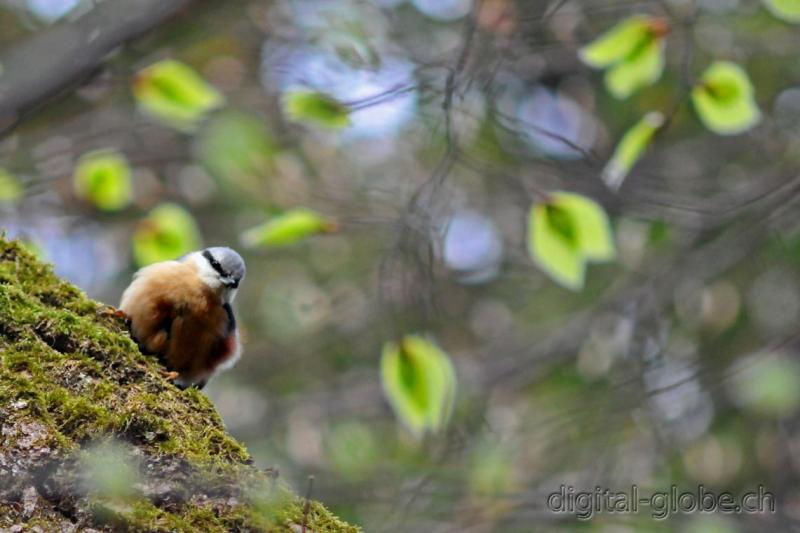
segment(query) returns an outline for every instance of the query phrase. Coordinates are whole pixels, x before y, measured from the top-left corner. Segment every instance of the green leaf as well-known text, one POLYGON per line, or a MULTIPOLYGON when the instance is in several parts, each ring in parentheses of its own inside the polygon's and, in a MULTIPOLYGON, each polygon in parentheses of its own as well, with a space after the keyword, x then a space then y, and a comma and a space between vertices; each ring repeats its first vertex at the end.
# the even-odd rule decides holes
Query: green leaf
POLYGON ((275 144, 263 121, 254 116, 238 112, 222 112, 212 117, 207 126, 200 132, 196 149, 199 158, 209 173, 219 180, 233 183, 246 191, 252 191, 259 187, 270 169, 275 151, 275 144))
POLYGON ((625 98, 641 87, 651 84, 660 78, 664 67, 664 36, 667 31, 666 23, 661 19, 642 16, 635 16, 622 21, 602 36, 580 50, 579 55, 584 63, 595 68, 608 69, 605 75, 605 84, 610 93, 620 99, 625 98))
POLYGON ((579 290, 583 288, 585 276, 586 262, 591 261, 610 261, 616 257, 612 231, 605 211, 597 203, 583 196, 566 192, 552 193, 549 202, 532 206, 529 216, 528 241, 528 250, 533 261, 556 282, 571 290, 579 290))
POLYGON ((374 464, 381 456, 379 445, 373 433, 367 425, 356 420, 351 420, 335 424, 326 439, 326 448, 331 464, 348 479, 360 479, 367 475, 374 464))
POLYGON ((611 158, 604 168, 601 176, 605 184, 613 190, 617 190, 650 143, 655 133, 664 124, 664 116, 659 112, 649 112, 640 121, 626 132, 617 146, 611 158))
POLYGON ((124 208, 130 204, 132 200, 131 172, 126 159, 119 153, 108 150, 89 152, 81 157, 73 175, 73 187, 76 195, 81 198, 92 203, 96 207, 104 211, 117 211, 124 208))
POLYGON ((578 248, 585 259, 598 262, 611 261, 616 257, 613 235, 607 215, 601 206, 587 197, 572 193, 565 192, 553 193, 553 203, 570 217, 575 230, 578 248))
POLYGON ((199 121, 210 111, 224 104, 223 96, 190 67, 176 60, 163 60, 148 67, 139 72, 133 81, 133 92, 140 107, 149 114, 168 125, 183 131, 193 131, 199 121))
POLYGON ((776 354, 761 354, 762 358, 744 370, 734 381, 735 391, 738 398, 744 406, 760 414, 778 417, 788 416, 800 409, 800 365, 795 361, 776 354))
POLYGON ((604 77, 606 87, 613 96, 620 99, 626 98, 642 87, 652 84, 660 78, 664 67, 664 44, 662 39, 650 38, 630 56, 625 60, 609 68, 604 77))
POLYGON ((136 264, 142 266, 161 261, 175 259, 200 247, 200 233, 193 217, 187 210, 177 204, 165 203, 156 207, 138 224, 133 237, 133 253, 136 264))
POLYGON ((24 190, 22 186, 16 178, 0 167, 0 205, 8 204, 12 204, 19 200, 23 196, 24 190))
POLYGON ((528 238, 528 250, 533 261, 547 274, 558 283, 567 288, 574 290, 579 290, 584 286, 585 268, 585 260, 579 252, 570 234, 558 229, 558 219, 564 219, 568 220, 568 216, 556 208, 543 204, 532 207, 529 217, 528 238))
POLYGON ((310 209, 300 208, 287 211, 255 227, 246 230, 241 236, 241 243, 248 247, 278 247, 290 245, 317 234, 335 232, 338 228, 337 223, 310 209))
POLYGON ((800 22, 800 0, 763 0, 764 3, 768 10, 776 17, 787 22, 796 24, 800 22))
POLYGON ((384 347, 381 360, 381 376, 384 392, 395 413, 403 424, 418 438, 428 432, 435 432, 441 429, 449 419, 455 399, 456 377, 452 364, 447 354, 432 342, 420 336, 407 335, 399 343, 389 342, 384 347))
POLYGON ((582 48, 579 52, 579 56, 584 63, 595 68, 605 68, 622 61, 636 50, 639 45, 651 35, 651 18, 643 16, 633 16, 619 23, 598 38, 582 48))
POLYGON ((304 90, 294 90, 286 93, 282 101, 284 110, 290 120, 297 122, 304 122, 333 129, 343 128, 350 124, 349 114, 350 110, 347 106, 330 96, 320 92, 304 90))
POLYGON ((693 88, 691 96, 695 108, 701 120, 707 128, 719 134, 728 135, 740 133, 749 129, 759 122, 761 114, 754 98, 754 90, 751 82, 745 71, 738 65, 731 62, 720 61, 712 64, 703 74, 697 85, 693 88))

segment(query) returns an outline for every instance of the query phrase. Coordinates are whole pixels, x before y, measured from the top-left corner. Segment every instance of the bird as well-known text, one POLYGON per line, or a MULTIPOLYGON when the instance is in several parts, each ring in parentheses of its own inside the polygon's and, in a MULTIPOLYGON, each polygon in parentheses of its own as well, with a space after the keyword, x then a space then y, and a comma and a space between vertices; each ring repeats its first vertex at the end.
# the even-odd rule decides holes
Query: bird
POLYGON ((134 274, 132 281, 122 294, 119 310, 129 324, 131 334, 143 353, 157 356, 166 367, 165 377, 183 389, 190 387, 203 388, 209 379, 218 372, 232 367, 241 356, 242 349, 232 304, 246 272, 244 260, 236 251, 227 247, 211 247, 189 253, 179 259, 160 262, 143 267, 134 274))

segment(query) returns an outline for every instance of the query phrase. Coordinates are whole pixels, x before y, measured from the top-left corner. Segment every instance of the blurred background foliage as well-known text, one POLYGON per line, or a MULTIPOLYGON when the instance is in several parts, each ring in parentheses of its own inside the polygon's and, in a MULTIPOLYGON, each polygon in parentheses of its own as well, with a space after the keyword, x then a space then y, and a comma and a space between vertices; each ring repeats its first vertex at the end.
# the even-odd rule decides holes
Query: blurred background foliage
MULTIPOLYGON (((236 304, 246 346, 242 362, 206 387, 232 433, 246 444, 260 466, 274 466, 299 488, 314 473, 314 497, 367 531, 752 531, 796 529, 800 515, 800 343, 800 232, 797 201, 800 190, 800 35, 797 2, 790 0, 664 0, 611 2, 588 0, 238 0, 192 2, 169 22, 115 52, 89 80, 5 130, 0 141, 0 228, 25 240, 63 275, 100 300, 115 304, 136 267, 207 245, 230 245, 242 251, 249 270, 236 304), (648 515, 601 515, 589 523, 546 510, 546 496, 562 484, 628 490, 635 482, 643 493, 677 486, 743 493, 762 484, 777 496, 777 514, 686 516, 651 524, 648 515), (564 190, 584 197, 580 208, 561 209, 564 190)), ((78 21, 95 3, 83 0, 1 0, 0 49, 9 50, 55 25, 78 21)))

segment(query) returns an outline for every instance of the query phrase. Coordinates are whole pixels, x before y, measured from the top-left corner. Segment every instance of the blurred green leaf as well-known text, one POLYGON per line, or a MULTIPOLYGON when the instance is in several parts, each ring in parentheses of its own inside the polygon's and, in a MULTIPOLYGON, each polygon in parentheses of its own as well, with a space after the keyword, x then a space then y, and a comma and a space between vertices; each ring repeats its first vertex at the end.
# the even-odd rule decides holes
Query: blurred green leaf
POLYGON ((787 22, 796 24, 800 22, 800 0, 763 0, 764 3, 768 10, 776 17, 787 22))
POLYGON ((587 261, 611 261, 616 255, 612 233, 607 216, 601 206, 586 197, 572 193, 557 192, 552 194, 549 201, 532 207, 529 215, 528 244, 529 253, 533 261, 556 282, 572 290, 579 290, 583 288, 587 261))
POLYGON ((284 110, 290 120, 297 122, 304 122, 334 129, 344 128, 350 124, 349 114, 350 110, 347 106, 330 96, 320 92, 304 90, 291 90, 284 95, 282 101, 284 110))
POLYGON ((178 205, 170 203, 164 203, 155 208, 138 224, 133 237, 133 253, 136 264, 142 266, 161 261, 175 259, 200 247, 201 240, 199 230, 192 215, 185 209, 178 205))
POLYGON ((378 445, 374 436, 368 426, 360 422, 354 420, 340 423, 333 427, 326 440, 328 455, 333 466, 346 477, 352 479, 359 479, 368 473, 371 467, 379 457, 378 445))
POLYGON ((568 215, 557 208, 543 204, 532 207, 529 217, 528 242, 529 253, 532 259, 541 269, 558 283, 573 290, 579 290, 583 287, 585 272, 585 260, 579 252, 575 242, 569 231, 560 231, 558 219, 562 219, 570 224, 568 215))
POLYGON ((559 192, 553 195, 555 205, 569 215, 576 232, 576 238, 579 250, 585 259, 600 262, 613 260, 616 256, 613 235, 606 213, 600 205, 587 197, 572 193, 559 192))
POLYGON ((484 438, 476 442, 474 449, 470 452, 471 460, 471 465, 469 473, 469 487, 474 494, 482 496, 494 496, 512 493, 518 486, 518 474, 514 459, 514 455, 510 449, 499 442, 484 438))
POLYGON ((429 340, 415 335, 407 335, 399 343, 389 342, 384 347, 381 360, 381 376, 384 392, 395 413, 403 424, 419 439, 426 431, 435 432, 441 429, 446 423, 451 413, 455 397, 456 377, 452 364, 447 354, 429 340))
POLYGON ((16 178, 0 167, 0 205, 7 204, 12 204, 19 200, 23 196, 24 190, 22 186, 16 178))
POLYGON ((337 230, 337 223, 310 209, 300 208, 287 211, 255 227, 246 230, 241 236, 240 240, 246 247, 277 247, 291 245, 311 236, 323 233, 330 233, 337 230))
POLYGON ((131 172, 126 159, 119 153, 109 150, 89 152, 81 157, 73 175, 73 187, 76 195, 81 198, 92 203, 96 207, 105 211, 116 211, 124 208, 130 204, 132 200, 131 172))
POLYGON ((196 148, 199 158, 210 174, 220 180, 231 182, 248 192, 258 187, 270 168, 275 150, 275 144, 262 120, 254 116, 238 112, 222 112, 213 116, 207 126, 200 132, 196 148))
POLYGON ((651 223, 647 236, 649 245, 658 246, 666 243, 669 241, 671 234, 671 230, 668 224, 662 220, 656 220, 651 223))
POLYGON ((800 363, 790 359, 774 354, 763 354, 761 359, 755 361, 751 367, 745 367, 741 373, 737 374, 735 381, 737 395, 745 406, 761 414, 779 417, 791 415, 800 407, 800 363))
POLYGON ((649 112, 640 121, 626 132, 617 146, 611 158, 604 168, 601 176, 605 184, 613 190, 617 190, 650 143, 655 133, 664 124, 664 116, 659 112, 649 112))
POLYGON ((752 127, 759 122, 761 115, 754 98, 754 90, 751 82, 745 71, 737 64, 724 61, 719 61, 712 64, 703 74, 697 85, 693 88, 691 97, 696 110, 701 120, 707 128, 719 134, 730 135, 740 133, 752 127))
POLYGON ((210 111, 224 104, 223 96, 190 67, 176 60, 163 60, 144 69, 137 74, 133 83, 133 92, 141 108, 146 112, 170 126, 183 131, 193 131, 199 121, 210 111))
POLYGON ((650 38, 638 48, 634 52, 629 58, 611 67, 607 71, 604 79, 607 88, 611 94, 620 99, 626 98, 642 87, 652 84, 660 78, 664 67, 664 44, 662 39, 650 38))
POLYGON ((87 489, 96 496, 118 500, 125 500, 134 497, 135 493, 133 487, 138 481, 138 475, 132 464, 124 447, 118 444, 107 442, 88 449, 82 461, 87 483, 87 489))
POLYGON ((650 35, 650 18, 643 16, 633 16, 615 25, 605 33, 581 49, 579 55, 582 61, 589 66, 597 68, 604 68, 624 60, 628 56, 650 35))
POLYGON ((608 90, 617 98, 625 98, 640 88, 653 83, 660 78, 664 67, 664 36, 667 31, 666 23, 661 19, 642 16, 633 16, 621 22, 580 50, 579 55, 583 62, 592 67, 602 69, 607 68, 605 83, 608 90))

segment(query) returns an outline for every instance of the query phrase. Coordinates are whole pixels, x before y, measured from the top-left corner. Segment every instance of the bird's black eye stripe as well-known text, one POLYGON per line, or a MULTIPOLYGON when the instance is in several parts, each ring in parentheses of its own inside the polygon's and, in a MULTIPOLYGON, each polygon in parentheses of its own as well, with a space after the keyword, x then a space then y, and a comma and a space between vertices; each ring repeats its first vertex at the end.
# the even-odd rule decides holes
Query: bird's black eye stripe
POLYGON ((223 270, 220 264, 212 255, 208 250, 204 250, 202 254, 204 258, 206 258, 214 270, 218 272, 222 277, 227 277, 227 273, 223 270))

